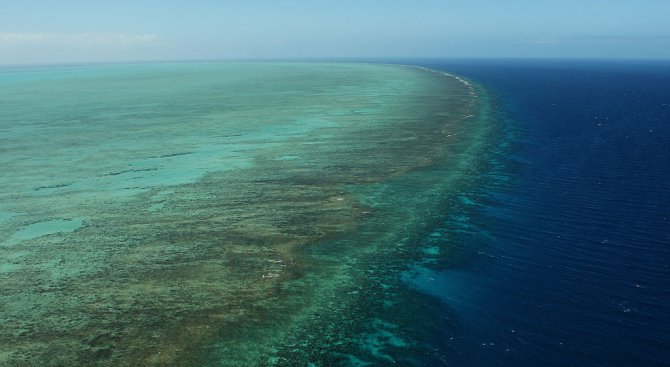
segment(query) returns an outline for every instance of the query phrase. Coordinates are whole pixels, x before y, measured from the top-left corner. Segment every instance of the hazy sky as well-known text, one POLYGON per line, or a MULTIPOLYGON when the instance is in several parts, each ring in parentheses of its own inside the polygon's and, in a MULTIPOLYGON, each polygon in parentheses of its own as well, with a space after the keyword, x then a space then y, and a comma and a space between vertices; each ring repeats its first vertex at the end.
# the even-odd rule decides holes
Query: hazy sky
POLYGON ((64 62, 196 59, 322 57, 375 57, 398 56, 423 57, 578 57, 601 58, 670 58, 670 0, 340 0, 335 1, 315 0, 241 0, 237 1, 219 0, 0 0, 0 64, 64 62))

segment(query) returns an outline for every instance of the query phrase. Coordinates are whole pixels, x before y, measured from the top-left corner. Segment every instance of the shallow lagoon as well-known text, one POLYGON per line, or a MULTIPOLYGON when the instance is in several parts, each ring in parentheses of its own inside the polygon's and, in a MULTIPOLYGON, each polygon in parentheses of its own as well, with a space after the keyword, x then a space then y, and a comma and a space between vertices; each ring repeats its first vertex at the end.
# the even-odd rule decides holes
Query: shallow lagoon
POLYGON ((1 310, 0 363, 16 366, 41 365, 305 365, 420 364, 419 355, 434 353, 408 319, 428 302, 403 285, 401 274, 416 259, 437 263, 450 261, 449 238, 432 241, 428 248, 419 241, 438 216, 469 199, 458 196, 464 188, 476 184, 487 167, 482 158, 494 135, 486 93, 464 80, 423 69, 401 66, 353 64, 261 63, 196 63, 93 66, 5 70, 0 73, 0 164, 0 252, 1 310))

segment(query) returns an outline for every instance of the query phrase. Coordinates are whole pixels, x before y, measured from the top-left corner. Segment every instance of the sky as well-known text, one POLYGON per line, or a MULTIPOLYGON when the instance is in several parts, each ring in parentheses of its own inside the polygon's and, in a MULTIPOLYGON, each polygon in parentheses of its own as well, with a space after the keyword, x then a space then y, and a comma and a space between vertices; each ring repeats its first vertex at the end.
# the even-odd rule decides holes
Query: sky
POLYGON ((653 59, 670 59, 670 0, 331 0, 108 0, 0 0, 0 64, 25 64, 87 62, 230 59, 423 57, 626 58, 653 59))

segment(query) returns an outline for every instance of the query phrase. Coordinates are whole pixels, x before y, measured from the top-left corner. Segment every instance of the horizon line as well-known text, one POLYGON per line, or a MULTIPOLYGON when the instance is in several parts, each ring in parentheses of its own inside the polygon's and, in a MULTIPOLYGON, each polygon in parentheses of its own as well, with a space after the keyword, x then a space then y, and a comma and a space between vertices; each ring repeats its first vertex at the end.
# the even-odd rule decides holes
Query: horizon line
POLYGON ((360 56, 338 56, 336 57, 284 57, 220 58, 185 59, 127 60, 91 61, 58 62, 60 61, 48 62, 12 63, 4 64, 0 62, 0 69, 9 68, 69 67, 86 66, 121 65, 144 64, 200 63, 251 62, 350 62, 354 63, 363 62, 396 62, 436 60, 473 61, 566 61, 607 62, 670 62, 670 58, 638 57, 605 58, 592 57, 540 56, 374 56, 370 57, 360 56))

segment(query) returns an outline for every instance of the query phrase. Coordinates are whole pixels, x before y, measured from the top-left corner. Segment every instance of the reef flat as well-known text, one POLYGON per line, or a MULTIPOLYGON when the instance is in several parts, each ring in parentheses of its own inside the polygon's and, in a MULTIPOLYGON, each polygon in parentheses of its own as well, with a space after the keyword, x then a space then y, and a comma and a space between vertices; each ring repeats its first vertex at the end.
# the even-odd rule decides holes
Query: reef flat
POLYGON ((450 257, 448 239, 429 249, 420 248, 416 239, 449 204, 460 187, 475 184, 481 165, 480 155, 490 140, 489 103, 484 92, 461 78, 424 69, 397 65, 314 63, 195 63, 187 64, 147 64, 0 70, 0 164, 3 168, 0 184, 0 365, 17 366, 359 365, 392 363, 412 354, 398 350, 424 351, 415 336, 401 326, 403 312, 413 312, 398 276, 414 257, 434 257, 437 263, 450 257))

